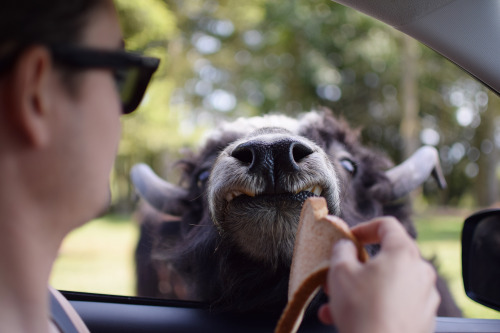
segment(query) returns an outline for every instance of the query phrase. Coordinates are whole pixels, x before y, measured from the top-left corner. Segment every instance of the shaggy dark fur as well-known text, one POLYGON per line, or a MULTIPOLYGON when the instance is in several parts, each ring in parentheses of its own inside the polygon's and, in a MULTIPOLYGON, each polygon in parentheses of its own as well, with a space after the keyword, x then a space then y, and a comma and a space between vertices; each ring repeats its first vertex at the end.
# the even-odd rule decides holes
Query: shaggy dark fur
MULTIPOLYGON (((149 215, 149 221, 142 224, 142 236, 137 249, 141 253, 152 258, 149 267, 144 267, 144 263, 138 262, 138 291, 144 296, 177 297, 208 302, 214 311, 223 311, 280 313, 286 304, 290 262, 283 260, 274 265, 248 257, 229 237, 223 237, 214 226, 208 209, 207 194, 207 175, 218 155, 225 147, 239 138, 240 134, 228 130, 215 139, 209 139, 200 151, 180 161, 184 171, 183 184, 190 192, 183 204, 187 207, 178 221, 168 221, 164 217, 161 222, 149 215), (145 286, 148 275, 151 281, 158 280, 157 286, 145 286)), ((378 216, 389 215, 395 216, 401 222, 412 237, 416 238, 416 231, 410 216, 410 207, 406 199, 394 203, 389 200, 392 186, 384 172, 394 165, 383 153, 360 145, 358 131, 352 130, 345 121, 334 118, 330 112, 324 112, 320 120, 300 129, 300 135, 314 142, 326 152, 338 170, 339 164, 333 152, 340 150, 347 151, 354 160, 356 172, 352 175, 340 171, 341 217, 351 226, 378 216)), ((461 314, 450 298, 452 305, 442 311, 440 315, 454 316, 461 314)), ((377 247, 372 247, 368 250, 373 254, 377 251, 377 247)))

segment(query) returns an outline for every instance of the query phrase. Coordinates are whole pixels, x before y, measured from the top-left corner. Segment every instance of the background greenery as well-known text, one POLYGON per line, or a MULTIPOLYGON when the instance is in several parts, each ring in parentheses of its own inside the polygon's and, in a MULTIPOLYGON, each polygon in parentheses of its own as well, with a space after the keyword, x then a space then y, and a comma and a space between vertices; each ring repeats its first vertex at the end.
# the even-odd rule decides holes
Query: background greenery
POLYGON ((366 144, 383 148, 397 164, 422 144, 435 145, 439 150, 442 164, 449 187, 444 191, 437 191, 434 181, 426 183, 421 192, 415 195, 419 213, 417 217, 422 252, 429 257, 436 255, 440 270, 447 278, 458 301, 469 317, 498 318, 498 313, 476 304, 466 298, 461 282, 459 235, 463 219, 467 214, 442 214, 443 207, 466 208, 470 211, 495 203, 498 199, 498 149, 500 142, 499 98, 436 53, 385 25, 329 0, 251 1, 219 0, 116 0, 128 49, 159 57, 162 61, 139 111, 123 118, 123 138, 112 176, 113 212, 127 217, 122 219, 114 215, 93 222, 73 232, 63 246, 51 281, 57 288, 129 295, 134 293, 133 251, 137 237, 137 227, 128 217, 134 210, 137 199, 128 177, 131 166, 141 161, 151 165, 159 174, 175 183, 179 172, 172 166, 186 148, 196 149, 205 131, 224 119, 278 112, 294 115, 321 106, 327 106, 354 126, 363 128, 363 139, 366 144))
POLYGON ((140 110, 123 120, 124 133, 113 177, 114 211, 131 212, 134 208, 133 190, 127 178, 132 165, 138 162, 147 162, 161 175, 175 182, 178 176, 172 166, 184 147, 196 147, 204 131, 225 119, 279 112, 293 115, 326 105, 356 127, 362 127, 364 143, 384 149, 397 164, 423 144, 435 145, 439 150, 442 164, 449 186, 447 190, 438 193, 433 182, 426 183, 422 198, 431 205, 486 206, 498 201, 498 149, 500 142, 499 98, 441 56, 388 26, 329 0, 254 1, 214 0, 118 0, 117 4, 122 20, 127 48, 160 57, 162 62, 140 110))

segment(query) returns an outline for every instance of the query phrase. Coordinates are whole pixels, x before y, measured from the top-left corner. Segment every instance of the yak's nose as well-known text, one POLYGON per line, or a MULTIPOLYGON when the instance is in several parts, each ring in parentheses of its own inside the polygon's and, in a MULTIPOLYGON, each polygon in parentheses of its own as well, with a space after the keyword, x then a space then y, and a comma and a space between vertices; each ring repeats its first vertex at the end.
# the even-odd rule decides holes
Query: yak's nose
POLYGON ((296 140, 287 138, 282 138, 273 142, 263 141, 257 139, 245 142, 237 146, 230 155, 247 165, 250 173, 256 173, 266 179, 268 191, 276 192, 281 192, 278 187, 280 182, 277 178, 287 173, 300 171, 299 162, 309 155, 313 153, 313 149, 306 144, 296 140))

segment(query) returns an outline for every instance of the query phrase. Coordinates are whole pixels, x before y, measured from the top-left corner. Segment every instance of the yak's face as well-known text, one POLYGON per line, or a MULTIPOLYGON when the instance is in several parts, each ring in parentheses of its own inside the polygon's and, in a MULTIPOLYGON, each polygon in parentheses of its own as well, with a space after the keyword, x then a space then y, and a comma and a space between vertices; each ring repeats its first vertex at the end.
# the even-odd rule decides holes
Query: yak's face
POLYGON ((280 116, 270 116, 263 118, 258 118, 259 124, 255 124, 257 119, 242 120, 231 125, 233 130, 241 130, 241 138, 233 142, 220 152, 212 167, 207 187, 208 203, 213 222, 223 237, 235 243, 243 251, 257 260, 290 262, 293 251, 293 246, 302 206, 307 197, 320 196, 326 198, 330 214, 340 215, 340 181, 347 173, 356 171, 349 152, 339 144, 330 147, 330 155, 319 145, 328 146, 326 142, 316 143, 305 135, 318 123, 320 115, 313 112, 306 117, 297 120, 280 116))
MULTIPOLYGON (((350 129, 345 122, 335 119, 330 112, 309 112, 298 118, 275 115, 243 119, 223 124, 211 134, 198 154, 187 160, 186 177, 189 183, 189 190, 161 180, 146 165, 138 165, 132 172, 132 178, 139 192, 152 206, 165 213, 181 216, 185 230, 182 234, 190 233, 194 226, 215 227, 224 243, 232 245, 255 260, 273 265, 290 263, 301 209, 305 200, 312 196, 323 196, 327 201, 329 213, 342 217, 350 225, 385 214, 394 214, 391 203, 399 199, 418 186, 432 173, 441 175, 436 149, 424 146, 405 162, 391 169, 392 163, 379 152, 363 147, 359 141, 357 132, 350 129)), ((192 236, 192 242, 201 242, 201 236, 192 236)), ((411 235, 413 226, 409 224, 407 228, 411 235)), ((444 185, 444 180, 439 176, 440 183, 444 185)), ((202 233, 207 236, 214 233, 202 233)))

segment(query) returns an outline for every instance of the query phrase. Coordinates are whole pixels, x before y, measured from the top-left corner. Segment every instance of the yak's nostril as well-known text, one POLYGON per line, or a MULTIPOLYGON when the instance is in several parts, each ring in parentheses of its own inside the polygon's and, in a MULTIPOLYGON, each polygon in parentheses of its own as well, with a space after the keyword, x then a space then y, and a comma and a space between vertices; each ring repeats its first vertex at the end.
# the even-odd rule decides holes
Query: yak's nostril
POLYGON ((301 143, 295 143, 292 145, 291 154, 294 162, 299 162, 304 158, 313 153, 313 150, 309 147, 301 143))
POLYGON ((251 169, 260 168, 270 169, 267 171, 272 171, 275 165, 279 166, 280 171, 296 171, 300 168, 298 163, 314 152, 311 147, 306 144, 294 140, 286 139, 272 142, 250 141, 240 144, 232 151, 231 156, 250 167, 251 169))
POLYGON ((231 154, 231 156, 237 159, 246 164, 250 164, 252 163, 254 159, 254 155, 253 151, 249 147, 245 147, 240 145, 241 146, 236 147, 231 154))

